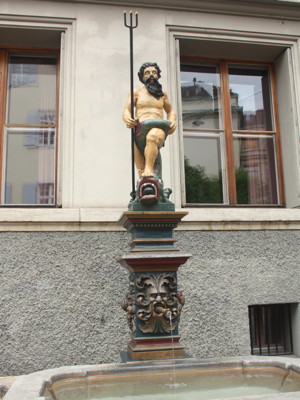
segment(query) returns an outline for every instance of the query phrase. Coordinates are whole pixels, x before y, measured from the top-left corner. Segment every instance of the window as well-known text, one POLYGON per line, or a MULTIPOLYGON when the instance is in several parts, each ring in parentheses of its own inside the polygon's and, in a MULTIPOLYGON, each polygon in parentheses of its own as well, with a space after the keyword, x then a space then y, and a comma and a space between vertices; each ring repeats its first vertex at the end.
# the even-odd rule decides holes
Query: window
POLYGON ((0 86, 3 103, 0 115, 1 125, 1 204, 8 205, 55 205, 56 171, 57 116, 57 78, 58 58, 57 51, 46 54, 39 52, 11 52, 3 48, 0 52, 0 67, 1 77, 0 86))
POLYGON ((217 204, 238 205, 283 205, 278 124, 274 102, 274 75, 272 65, 248 63, 212 62, 183 59, 181 63, 181 89, 184 156, 185 205, 217 204))
POLYGON ((251 340, 251 355, 267 355, 290 354, 293 352, 293 347, 291 323, 291 313, 290 304, 274 304, 270 305, 258 305, 249 307, 250 334, 251 340))

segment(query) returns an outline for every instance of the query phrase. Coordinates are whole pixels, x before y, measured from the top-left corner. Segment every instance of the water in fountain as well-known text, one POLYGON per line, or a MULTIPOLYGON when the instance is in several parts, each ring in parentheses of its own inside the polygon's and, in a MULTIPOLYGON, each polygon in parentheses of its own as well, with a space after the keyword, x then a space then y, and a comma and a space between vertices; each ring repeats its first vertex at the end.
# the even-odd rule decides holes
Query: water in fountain
MULTIPOLYGON (((78 385, 74 384, 73 388, 56 388, 55 392, 57 399, 72 400, 168 400, 202 400, 223 399, 235 397, 240 398, 243 396, 279 393, 278 389, 268 387, 256 386, 244 386, 242 382, 237 386, 231 386, 231 384, 238 384, 235 379, 228 375, 226 376, 226 380, 231 381, 226 383, 218 381, 217 377, 213 377, 213 382, 211 376, 203 377, 193 374, 193 382, 190 377, 183 376, 179 373, 181 382, 185 381, 184 387, 176 385, 176 388, 166 387, 163 381, 169 378, 164 374, 158 376, 152 373, 151 376, 144 376, 137 374, 135 381, 126 379, 126 384, 121 378, 110 379, 106 382, 102 381, 88 385, 78 385)), ((53 400, 53 398, 50 394, 46 399, 53 400)))
POLYGON ((175 359, 174 344, 173 331, 172 318, 172 314, 169 310, 169 314, 170 330, 172 346, 173 364, 173 384, 174 390, 176 387, 176 370, 175 359))
POLYGON ((173 390, 173 395, 176 395, 176 390, 178 389, 186 386, 186 384, 182 382, 183 383, 180 383, 176 382, 176 365, 175 360, 174 341, 173 332, 172 315, 171 311, 169 311, 167 312, 167 316, 169 319, 170 327, 170 331, 172 347, 172 356, 173 362, 172 364, 173 368, 173 375, 170 379, 171 383, 164 385, 164 387, 168 387, 173 390))
MULTIPOLYGON (((133 372, 102 374, 91 375, 81 379, 64 379, 53 384, 53 390, 57 399, 70 400, 179 400, 202 400, 221 399, 254 395, 260 395, 298 390, 300 386, 300 377, 294 377, 295 381, 290 388, 285 378, 286 372, 275 368, 274 372, 268 368, 252 367, 248 372, 241 368, 219 367, 215 365, 211 368, 204 369, 199 366, 194 368, 182 369, 183 365, 179 361, 175 366, 175 372, 176 382, 174 382, 174 370, 170 361, 170 370, 165 367, 160 370, 160 363, 155 371, 150 364, 149 371, 143 370, 145 366, 141 363, 142 370, 133 365, 133 372), (166 385, 166 381, 172 382, 173 377, 173 384, 166 385), (283 379, 286 385, 282 388, 283 379)), ((48 392, 43 395, 48 400, 54 400, 52 394, 48 392)))

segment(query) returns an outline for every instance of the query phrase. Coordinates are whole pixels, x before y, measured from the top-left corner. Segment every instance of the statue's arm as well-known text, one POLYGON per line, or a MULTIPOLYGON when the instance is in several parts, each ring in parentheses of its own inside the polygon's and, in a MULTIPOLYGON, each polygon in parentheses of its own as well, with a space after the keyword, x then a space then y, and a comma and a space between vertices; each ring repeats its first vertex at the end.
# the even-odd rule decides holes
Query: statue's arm
POLYGON ((166 92, 164 92, 164 109, 167 115, 167 119, 170 123, 170 129, 168 132, 168 134, 170 134, 174 132, 177 126, 176 121, 176 115, 175 111, 172 106, 166 92))
MULTIPOLYGON (((135 119, 131 118, 131 95, 129 94, 126 101, 123 111, 123 115, 122 116, 123 120, 128 128, 134 128, 137 124, 137 119, 135 119)), ((137 94, 137 90, 135 90, 134 93, 134 104, 136 104, 137 94)))

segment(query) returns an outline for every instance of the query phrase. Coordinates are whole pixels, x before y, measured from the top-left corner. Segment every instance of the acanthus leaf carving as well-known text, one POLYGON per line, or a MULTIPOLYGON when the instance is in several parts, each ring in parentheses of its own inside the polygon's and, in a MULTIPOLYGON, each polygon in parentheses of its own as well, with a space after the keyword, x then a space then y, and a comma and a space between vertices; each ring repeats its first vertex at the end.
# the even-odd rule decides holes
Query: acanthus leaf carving
POLYGON ((132 274, 131 273, 130 278, 129 291, 127 292, 125 297, 121 303, 121 306, 124 311, 126 311, 127 321, 129 327, 132 332, 135 332, 136 328, 134 320, 135 310, 136 312, 135 299, 135 292, 134 275, 132 274))
POLYGON ((140 274, 136 280, 136 287, 139 291, 136 297, 137 315, 137 319, 142 322, 139 326, 140 331, 148 334, 169 333, 177 327, 181 309, 179 299, 177 293, 177 282, 175 274, 167 273, 159 273, 155 274, 140 274))

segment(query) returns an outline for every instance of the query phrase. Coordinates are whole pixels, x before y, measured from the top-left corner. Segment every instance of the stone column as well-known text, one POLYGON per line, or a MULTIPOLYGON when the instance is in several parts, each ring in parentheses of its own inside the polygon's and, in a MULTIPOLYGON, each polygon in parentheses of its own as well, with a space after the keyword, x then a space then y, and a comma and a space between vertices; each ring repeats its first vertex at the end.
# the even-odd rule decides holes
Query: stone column
POLYGON ((129 290, 122 304, 122 308, 126 311, 132 338, 128 345, 128 358, 132 360, 143 360, 180 357, 185 357, 184 347, 179 343, 180 337, 178 327, 181 311, 184 304, 183 294, 177 292, 177 271, 180 265, 184 264, 191 255, 185 253, 174 247, 173 230, 181 220, 188 212, 130 211, 125 211, 121 219, 122 224, 132 236, 129 252, 125 253, 119 261, 130 273, 130 279, 129 290))

